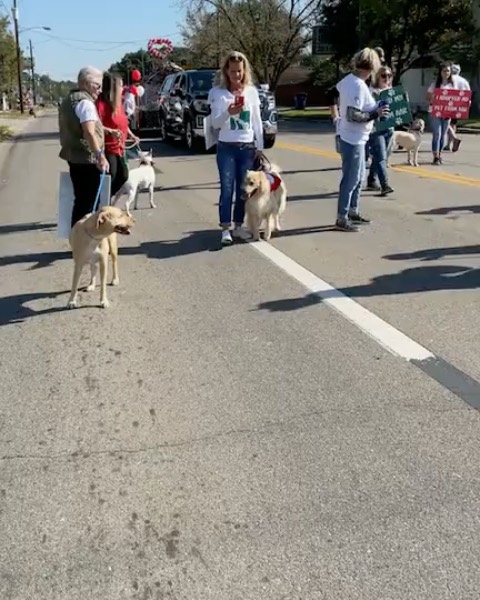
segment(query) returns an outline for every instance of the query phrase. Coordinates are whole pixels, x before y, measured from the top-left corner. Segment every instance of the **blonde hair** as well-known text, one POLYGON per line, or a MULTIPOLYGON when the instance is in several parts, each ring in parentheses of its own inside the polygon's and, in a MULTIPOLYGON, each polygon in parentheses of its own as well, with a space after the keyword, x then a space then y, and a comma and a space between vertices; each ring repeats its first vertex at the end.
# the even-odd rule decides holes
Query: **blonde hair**
POLYGON ((356 53, 353 58, 352 63, 352 69, 357 70, 371 71, 372 73, 376 73, 380 69, 381 65, 380 59, 378 53, 373 49, 367 47, 356 53))
POLYGON ((382 65, 378 70, 373 73, 371 83, 371 87, 375 89, 379 88, 380 79, 382 75, 383 74, 387 72, 391 73, 393 79, 393 70, 389 67, 386 65, 382 65))
POLYGON ((253 85, 252 71, 251 66, 247 58, 243 53, 236 51, 232 51, 227 54, 222 62, 221 68, 216 75, 214 85, 217 87, 228 89, 230 86, 230 81, 228 75, 228 70, 231 62, 239 62, 243 63, 244 71, 243 81, 242 82, 244 86, 253 85))

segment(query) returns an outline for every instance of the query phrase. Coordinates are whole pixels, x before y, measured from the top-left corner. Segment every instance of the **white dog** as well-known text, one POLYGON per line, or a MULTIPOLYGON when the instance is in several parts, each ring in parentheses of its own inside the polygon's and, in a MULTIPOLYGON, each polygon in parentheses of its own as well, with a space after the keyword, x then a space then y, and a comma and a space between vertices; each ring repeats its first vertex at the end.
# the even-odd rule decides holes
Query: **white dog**
POLYGON ((389 161, 391 154, 396 147, 400 146, 406 149, 408 154, 408 164, 412 166, 418 167, 418 154, 422 142, 422 138, 425 128, 425 124, 424 120, 419 118, 414 121, 408 131, 395 131, 391 138, 387 151, 387 166, 390 166, 389 161))
POLYGON ((266 223, 264 237, 267 242, 271 238, 272 230, 281 231, 280 218, 286 208, 287 194, 287 190, 284 182, 280 175, 281 172, 278 166, 271 164, 268 171, 248 171, 245 177, 243 185, 243 189, 245 196, 245 207, 247 218, 247 226, 250 230, 255 241, 260 240, 260 229, 263 219, 266 223))
POLYGON ((155 172, 153 162, 152 149, 148 152, 140 152, 139 155, 140 166, 131 170, 127 181, 117 193, 114 198, 112 203, 114 206, 123 194, 128 196, 126 203, 126 211, 130 216, 130 207, 133 201, 135 211, 138 205, 138 193, 144 190, 148 190, 151 209, 157 208, 154 202, 155 172))

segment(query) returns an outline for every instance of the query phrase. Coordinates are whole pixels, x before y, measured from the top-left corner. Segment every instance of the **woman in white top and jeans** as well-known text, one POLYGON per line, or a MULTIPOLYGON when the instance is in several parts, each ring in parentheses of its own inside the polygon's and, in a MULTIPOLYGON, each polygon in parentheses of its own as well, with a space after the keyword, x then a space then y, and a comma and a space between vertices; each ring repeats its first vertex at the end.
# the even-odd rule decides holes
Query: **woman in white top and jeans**
POLYGON ((340 101, 340 116, 338 132, 340 137, 340 151, 342 159, 342 177, 340 185, 337 212, 336 229, 348 232, 358 231, 357 224, 370 223, 369 219, 361 215, 359 211, 359 202, 362 183, 365 173, 365 148, 373 126, 373 121, 382 116, 386 116, 389 112, 388 105, 379 108, 368 87, 366 81, 381 68, 379 57, 375 50, 366 48, 354 55, 353 62, 353 72, 341 80, 337 85, 340 101))
POLYGON ((211 109, 211 120, 213 128, 219 130, 217 149, 217 163, 220 179, 219 219, 222 230, 221 245, 229 245, 233 242, 231 232, 233 196, 235 192, 235 203, 233 213, 234 228, 232 236, 247 240, 248 235, 242 228, 245 212, 242 186, 246 171, 252 168, 257 151, 263 150, 263 130, 260 109, 260 101, 257 89, 253 84, 249 62, 243 54, 238 52, 230 52, 225 59, 221 68, 219 85, 212 88, 209 94, 209 102, 211 109))

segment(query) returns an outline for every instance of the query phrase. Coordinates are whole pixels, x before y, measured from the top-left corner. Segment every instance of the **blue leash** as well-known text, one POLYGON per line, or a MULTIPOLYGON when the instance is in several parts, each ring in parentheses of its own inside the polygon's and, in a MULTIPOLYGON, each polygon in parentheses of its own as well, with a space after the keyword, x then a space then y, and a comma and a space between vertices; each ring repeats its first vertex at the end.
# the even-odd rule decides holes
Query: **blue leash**
POLYGON ((106 175, 106 171, 102 171, 99 186, 97 191, 96 198, 94 203, 92 212, 95 213, 97 210, 100 198, 101 192, 105 179, 106 175))

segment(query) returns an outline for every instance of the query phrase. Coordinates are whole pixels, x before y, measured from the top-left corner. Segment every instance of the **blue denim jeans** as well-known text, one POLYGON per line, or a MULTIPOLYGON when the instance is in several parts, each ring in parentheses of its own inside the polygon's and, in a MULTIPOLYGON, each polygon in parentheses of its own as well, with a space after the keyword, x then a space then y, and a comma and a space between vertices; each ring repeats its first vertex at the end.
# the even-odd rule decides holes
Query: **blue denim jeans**
POLYGON ((359 201, 363 179, 365 172, 365 159, 366 155, 365 144, 356 145, 352 145, 341 139, 340 146, 342 161, 342 178, 340 184, 337 213, 338 219, 347 219, 349 214, 358 214, 359 210, 359 201))
POLYGON ((450 123, 450 119, 439 118, 430 116, 430 125, 432 132, 432 152, 435 154, 440 154, 444 148, 446 136, 450 123))
POLYGON ((232 219, 232 209, 234 193, 235 193, 235 202, 233 214, 233 220, 235 224, 239 225, 243 224, 245 211, 242 186, 245 175, 248 169, 252 169, 255 156, 255 149, 253 144, 230 144, 222 142, 218 142, 217 147, 217 163, 220 180, 219 218, 221 226, 230 226, 232 219))
POLYGON ((370 148, 372 156, 372 161, 368 178, 369 185, 375 183, 377 177, 383 190, 388 186, 387 159, 387 151, 389 143, 393 134, 393 130, 388 130, 383 132, 374 132, 370 137, 370 148))

